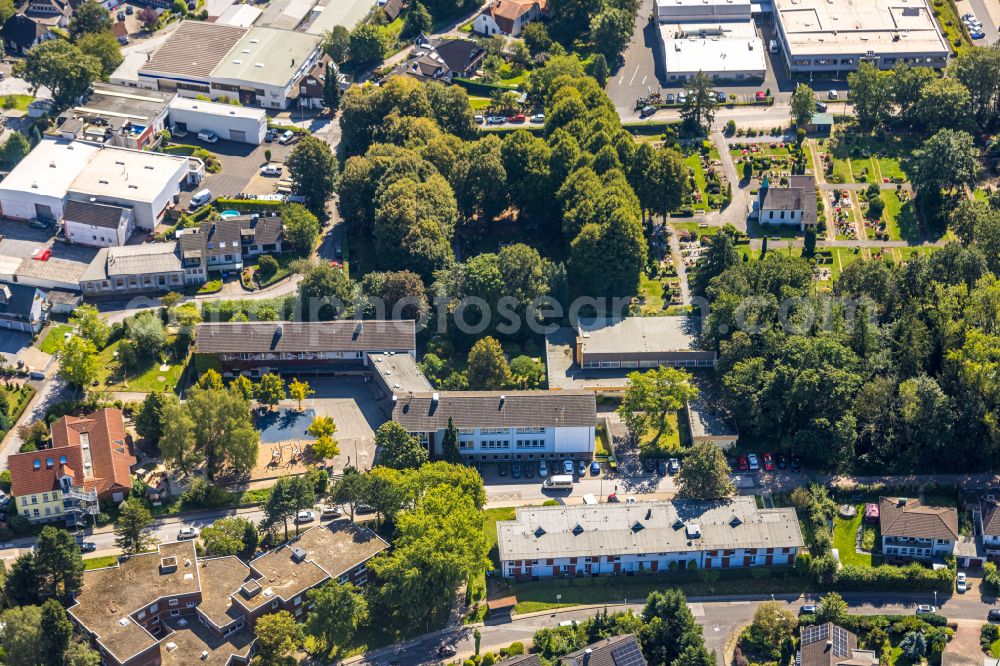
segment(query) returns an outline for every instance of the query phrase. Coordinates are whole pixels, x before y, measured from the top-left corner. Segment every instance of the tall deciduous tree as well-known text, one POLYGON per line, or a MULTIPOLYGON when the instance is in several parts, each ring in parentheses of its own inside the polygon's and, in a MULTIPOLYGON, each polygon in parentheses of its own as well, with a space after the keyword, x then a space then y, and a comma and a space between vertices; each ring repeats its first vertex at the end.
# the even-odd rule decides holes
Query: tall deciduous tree
POLYGON ((315 457, 322 460, 332 458, 339 454, 339 447, 336 439, 332 436, 336 433, 337 427, 332 417, 326 416, 319 416, 315 418, 307 429, 307 433, 316 438, 316 441, 312 443, 311 448, 315 457))
POLYGON ((84 304, 75 308, 70 318, 70 322, 80 336, 91 342, 98 349, 103 349, 107 344, 110 333, 110 328, 105 321, 101 318, 100 313, 96 307, 90 304, 84 304))
POLYGON ((338 657, 352 643, 359 625, 368 619, 368 604, 362 592, 352 584, 329 581, 321 587, 308 591, 307 596, 312 606, 306 621, 305 632, 321 640, 328 656, 338 657))
POLYGON ((379 464, 396 469, 418 468, 428 461, 428 453, 426 449, 415 436, 409 434, 403 426, 394 421, 388 421, 378 428, 375 435, 375 442, 377 447, 379 464))
POLYGON ((286 162, 290 174, 296 186, 296 191, 305 197, 305 205, 317 218, 326 219, 326 202, 332 197, 337 169, 336 160, 328 144, 323 140, 311 135, 307 135, 299 140, 286 162))
POLYGON ((258 619, 254 628, 256 639, 256 655, 251 663, 255 666, 290 666, 296 663, 293 653, 301 646, 304 639, 303 628, 289 612, 283 610, 276 613, 267 614, 258 619))
POLYGON ((681 109, 681 116, 688 131, 703 134, 708 132, 714 119, 718 103, 712 79, 700 70, 695 76, 690 78, 688 82, 688 92, 686 100, 681 109))
POLYGON ((109 12, 101 3, 94 0, 87 0, 76 8, 68 26, 71 37, 76 40, 87 34, 93 34, 111 31, 113 21, 109 12))
POLYGON ((163 431, 163 408, 170 399, 163 392, 153 392, 146 395, 141 408, 135 417, 135 426, 138 433, 141 437, 154 443, 159 441, 163 431))
POLYGON ((679 487, 678 496, 697 499, 718 499, 731 496, 736 490, 729 476, 731 471, 723 453, 713 442, 702 442, 694 445, 685 458, 683 466, 677 476, 677 482, 679 487))
POLYGON ((756 610, 751 624, 748 630, 751 645, 755 652, 775 660, 779 659, 783 645, 793 639, 798 624, 795 616, 784 608, 784 605, 773 601, 761 603, 756 610))
POLYGON ((52 91, 53 100, 58 107, 63 108, 73 103, 86 93, 92 82, 101 75, 101 64, 95 57, 85 54, 75 45, 63 40, 55 39, 40 43, 30 49, 25 59, 17 62, 15 66, 15 74, 28 82, 34 91, 41 87, 45 87, 52 91))
POLYGON ((98 378, 101 368, 96 349, 92 343, 78 336, 73 336, 63 342, 56 355, 59 361, 59 376, 69 384, 78 387, 87 387, 98 378))
POLYGON ((308 264, 298 287, 299 305, 301 312, 300 316, 307 321, 327 321, 344 316, 349 310, 356 296, 356 285, 351 281, 346 272, 325 262, 312 261, 308 264))
POLYGON ((297 402, 299 411, 302 409, 302 403, 311 395, 315 393, 308 383, 300 380, 297 377, 292 379, 288 384, 288 391, 289 397, 297 402))
POLYGON ((509 385, 512 379, 510 369, 499 342, 493 338, 488 336, 476 341, 469 353, 467 374, 470 387, 474 390, 496 390, 501 389, 509 385))
POLYGON ((627 374, 628 383, 618 413, 633 435, 641 438, 653 427, 656 431, 654 442, 662 435, 672 433, 673 427, 669 421, 670 415, 674 415, 690 401, 698 396, 698 389, 691 383, 691 377, 687 372, 673 368, 662 366, 645 372, 634 372, 627 374))
POLYGON ((255 394, 256 399, 258 403, 270 407, 277 405, 280 401, 284 399, 286 394, 286 389, 284 381, 281 376, 275 373, 269 373, 262 375, 257 387, 255 394))
POLYGON ((852 92, 852 99, 859 126, 866 131, 873 131, 881 129, 891 116, 893 95, 892 82, 892 73, 881 70, 872 63, 863 61, 856 72, 851 72, 848 76, 848 82, 852 92))
POLYGON ((110 31, 91 33, 80 36, 75 43, 82 53, 93 57, 100 65, 100 77, 106 80, 117 68, 123 60, 118 40, 110 31))
POLYGON ((234 391, 212 389, 206 390, 195 387, 189 390, 186 405, 192 420, 196 452, 205 459, 207 479, 213 481, 218 473, 227 466, 239 473, 250 469, 256 463, 259 443, 259 436, 250 416, 249 405, 243 397, 234 391))
POLYGON ((65 666, 65 656, 71 642, 73 633, 73 626, 61 604, 54 599, 50 599, 41 606, 39 657, 43 666, 65 666))
POLYGON ((816 103, 817 99, 814 91, 807 84, 799 83, 794 91, 791 102, 791 116, 793 121, 798 127, 802 127, 809 123, 813 114, 816 110, 816 103))
POLYGON ((6 610, 0 617, 0 623, 3 627, 0 640, 4 653, 4 665, 9 666, 39 666, 42 632, 41 626, 42 612, 38 606, 24 606, 6 610))
POLYGON ((158 420, 159 433, 158 446, 168 464, 186 473, 203 458, 197 448, 195 433, 196 425, 187 406, 180 403, 176 396, 171 394, 164 397, 158 415, 154 415, 158 420))
POLYGON ((121 550, 126 555, 132 555, 142 552, 155 541, 149 530, 153 524, 153 518, 142 500, 130 496, 124 503, 120 512, 115 531, 115 546, 121 550))
POLYGON ((645 623, 639 634, 639 638, 643 653, 649 663, 663 666, 675 663, 682 653, 690 647, 703 646, 701 627, 697 624, 682 592, 677 589, 668 589, 662 592, 652 592, 648 597, 642 616, 645 623))
POLYGON ((362 474, 354 467, 346 467, 342 477, 336 483, 330 493, 331 500, 338 504, 347 504, 350 511, 351 520, 354 520, 356 507, 367 500, 370 494, 371 484, 368 475, 362 474))
POLYGON ((285 227, 285 232, 299 256, 307 257, 311 254, 322 231, 322 227, 317 217, 305 207, 299 204, 290 204, 284 208, 282 215, 285 227))
POLYGON ((246 561, 250 559, 256 550, 259 540, 256 526, 250 521, 241 517, 232 517, 217 520, 210 526, 204 528, 201 532, 200 537, 204 546, 206 555, 213 556, 222 556, 235 555, 246 561))

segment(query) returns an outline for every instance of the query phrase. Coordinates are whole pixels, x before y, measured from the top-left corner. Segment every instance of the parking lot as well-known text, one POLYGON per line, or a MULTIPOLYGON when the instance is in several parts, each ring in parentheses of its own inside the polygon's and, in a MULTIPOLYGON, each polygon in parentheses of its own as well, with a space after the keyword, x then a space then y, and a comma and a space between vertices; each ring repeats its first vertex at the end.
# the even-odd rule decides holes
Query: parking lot
POLYGON ((231 197, 240 193, 266 194, 274 192, 278 179, 273 177, 259 177, 260 169, 266 164, 265 151, 270 150, 272 155, 272 162, 284 163, 296 142, 284 145, 276 141, 256 145, 225 140, 220 140, 215 143, 207 143, 198 139, 195 133, 189 133, 176 142, 202 147, 218 156, 222 169, 216 174, 208 174, 200 185, 181 193, 179 207, 186 209, 194 192, 206 188, 210 190, 215 197, 231 197))

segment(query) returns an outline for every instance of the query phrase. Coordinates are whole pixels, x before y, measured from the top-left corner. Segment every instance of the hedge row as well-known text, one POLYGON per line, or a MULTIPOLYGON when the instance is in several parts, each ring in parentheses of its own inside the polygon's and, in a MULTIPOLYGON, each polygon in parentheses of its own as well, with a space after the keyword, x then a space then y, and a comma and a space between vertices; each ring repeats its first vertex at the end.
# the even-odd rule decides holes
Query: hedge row
POLYGON ((491 97, 493 93, 498 91, 503 92, 512 91, 516 92, 519 88, 515 86, 508 86, 497 84, 490 84, 458 77, 452 79, 452 83, 456 84, 464 88, 470 93, 479 96, 491 97))
POLYGON ((212 206, 219 211, 230 210, 237 210, 244 214, 276 211, 286 204, 281 201, 262 200, 250 199, 240 199, 218 198, 213 201, 212 206))
POLYGON ((916 562, 902 567, 883 565, 872 567, 845 566, 837 572, 830 589, 842 591, 895 591, 903 589, 910 591, 933 591, 952 592, 955 573, 950 568, 935 570, 927 568, 916 562))

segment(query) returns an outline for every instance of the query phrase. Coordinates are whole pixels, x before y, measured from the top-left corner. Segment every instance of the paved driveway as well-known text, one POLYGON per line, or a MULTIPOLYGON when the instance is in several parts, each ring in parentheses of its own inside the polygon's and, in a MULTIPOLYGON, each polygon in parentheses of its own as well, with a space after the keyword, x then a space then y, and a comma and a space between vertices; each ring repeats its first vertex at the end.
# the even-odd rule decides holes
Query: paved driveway
POLYGON ((333 377, 329 378, 304 378, 315 392, 310 398, 303 403, 304 408, 314 410, 316 416, 331 416, 338 427, 335 436, 339 444, 340 455, 334 459, 333 468, 338 470, 350 465, 366 469, 373 465, 375 453, 374 435, 376 429, 386 421, 386 416, 378 404, 370 383, 359 377, 333 377))
POLYGON ((177 142, 203 147, 219 157, 222 168, 220 172, 215 174, 208 174, 201 184, 197 187, 181 193, 179 206, 186 208, 194 192, 207 188, 217 197, 229 197, 244 192, 247 186, 266 162, 264 158, 265 151, 270 150, 272 154, 272 161, 283 162, 294 147, 294 143, 287 145, 280 145, 277 141, 255 145, 224 140, 211 144, 200 141, 194 133, 189 133, 177 142))

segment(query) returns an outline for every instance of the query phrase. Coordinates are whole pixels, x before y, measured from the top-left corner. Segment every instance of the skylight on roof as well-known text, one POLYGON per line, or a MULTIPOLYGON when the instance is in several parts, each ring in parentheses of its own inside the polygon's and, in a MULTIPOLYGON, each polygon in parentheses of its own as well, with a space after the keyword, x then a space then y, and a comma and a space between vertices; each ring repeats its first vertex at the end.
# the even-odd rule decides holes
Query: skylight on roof
POLYGON ((583 527, 578 524, 573 528, 572 533, 576 536, 577 536, 581 534, 585 531, 583 527))

